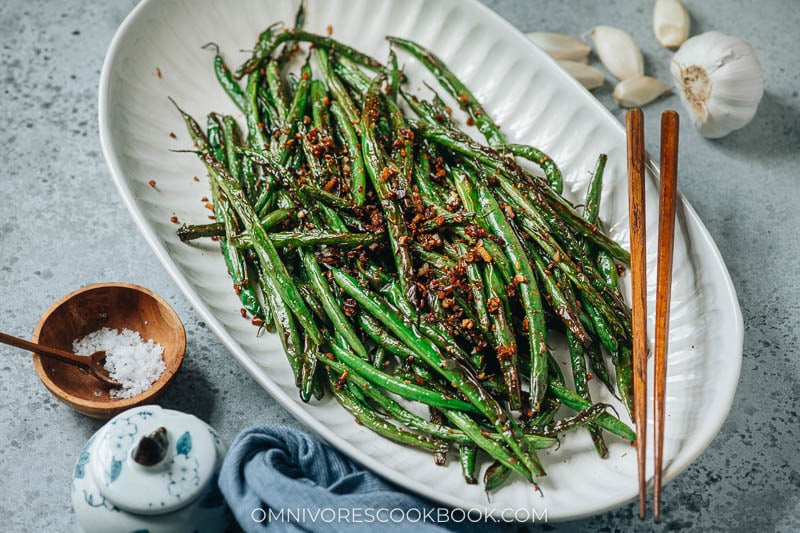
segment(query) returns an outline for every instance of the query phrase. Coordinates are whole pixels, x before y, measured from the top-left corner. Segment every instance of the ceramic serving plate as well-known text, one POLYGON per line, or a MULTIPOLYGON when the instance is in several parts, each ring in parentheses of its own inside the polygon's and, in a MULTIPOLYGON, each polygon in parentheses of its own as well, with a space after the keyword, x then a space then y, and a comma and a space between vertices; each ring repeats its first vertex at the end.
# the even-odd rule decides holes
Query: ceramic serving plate
MULTIPOLYGON (((108 51, 100 81, 99 126, 104 154, 120 194, 151 248, 204 320, 253 378, 291 413, 328 442, 373 471, 402 486, 447 505, 478 509, 493 516, 523 518, 546 515, 549 520, 576 518, 605 511, 632 499, 637 495, 635 450, 610 436, 610 458, 599 460, 585 431, 570 434, 558 449, 541 454, 549 475, 540 481, 542 496, 520 478, 495 493, 489 502, 481 486, 465 485, 456 460, 437 468, 428 454, 390 443, 360 426, 332 399, 304 404, 300 400, 276 335, 256 336, 256 330, 242 316, 216 243, 181 244, 175 235, 174 215, 182 222, 205 222, 208 214, 200 198, 209 194, 204 170, 194 156, 169 151, 191 147, 180 118, 168 101, 169 95, 197 118, 212 110, 239 115, 214 80, 211 53, 200 46, 211 40, 219 44, 231 66, 240 64, 264 27, 276 21, 292 22, 297 0, 144 0, 120 27, 108 51)), ((627 246, 626 144, 623 128, 607 110, 506 21, 476 1, 436 0, 307 0, 307 29, 322 33, 331 25, 335 37, 380 59, 387 56, 386 34, 409 37, 432 49, 465 81, 512 141, 532 144, 548 152, 564 170, 567 196, 580 203, 598 152, 609 154, 600 216, 615 239, 627 246)), ((729 411, 739 376, 743 334, 742 317, 728 272, 714 243, 688 202, 679 202, 672 303, 665 450, 666 480, 684 470, 712 441, 729 411)), ((648 268, 654 281, 657 229, 656 208, 648 210, 648 268)), ((400 53, 414 92, 429 78, 417 63, 400 53)), ((647 186, 648 205, 657 206, 657 170, 652 166, 647 186)), ((594 399, 620 405, 598 387, 594 399)), ((649 287, 649 309, 654 310, 654 286, 649 287)))

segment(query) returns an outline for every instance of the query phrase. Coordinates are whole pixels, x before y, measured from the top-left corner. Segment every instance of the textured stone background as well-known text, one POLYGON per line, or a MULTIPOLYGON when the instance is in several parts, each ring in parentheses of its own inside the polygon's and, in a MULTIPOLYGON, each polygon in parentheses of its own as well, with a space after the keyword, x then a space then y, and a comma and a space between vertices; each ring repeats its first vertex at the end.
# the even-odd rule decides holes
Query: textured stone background
MULTIPOLYGON (((797 28, 800 24, 797 1, 686 0, 693 18, 693 33, 714 29, 747 38, 754 47, 766 71, 766 92, 756 119, 749 127, 720 141, 703 140, 685 119, 681 133, 681 187, 712 233, 726 261, 740 296, 746 329, 742 376, 733 409, 719 436, 692 466, 665 488, 665 521, 659 527, 636 519, 633 504, 585 521, 544 526, 561 531, 720 530, 787 531, 800 529, 800 462, 797 451, 800 394, 797 327, 800 322, 800 270, 798 266, 800 112, 797 28)), ((114 189, 100 151, 96 123, 97 86, 104 53, 116 28, 136 2, 5 0, 0 3, 0 182, 5 200, 0 211, 0 330, 28 337, 42 311, 56 298, 87 283, 112 280, 144 284, 167 298, 187 325, 189 357, 162 403, 165 407, 190 411, 208 421, 229 440, 244 426, 260 422, 299 425, 240 369, 202 323, 148 249, 114 189)), ((69 479, 76 454, 99 425, 58 403, 37 381, 29 358, 15 350, 0 347, 0 529, 7 531, 71 531, 76 529, 69 501, 69 479)), ((577 35, 596 24, 616 24, 632 32, 644 50, 648 73, 666 81, 669 55, 651 36, 651 1, 570 1, 486 0, 487 4, 524 31, 555 31, 577 35)), ((655 150, 660 110, 681 105, 673 95, 647 107, 648 148, 655 150)), ((595 93, 619 118, 623 115, 611 102, 611 84, 595 93)))

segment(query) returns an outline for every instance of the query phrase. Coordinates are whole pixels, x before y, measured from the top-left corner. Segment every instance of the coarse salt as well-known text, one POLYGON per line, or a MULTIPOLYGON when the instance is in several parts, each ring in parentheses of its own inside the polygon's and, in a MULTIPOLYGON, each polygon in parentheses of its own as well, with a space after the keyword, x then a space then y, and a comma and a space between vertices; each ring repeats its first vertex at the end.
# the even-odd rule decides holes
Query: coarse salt
POLYGON ((73 352, 82 355, 88 355, 104 349, 106 353, 106 360, 104 366, 112 378, 119 382, 122 386, 109 391, 112 398, 129 398, 140 394, 148 389, 162 374, 167 369, 163 359, 163 347, 151 339, 145 342, 138 332, 127 329, 120 331, 105 327, 73 342, 73 352))

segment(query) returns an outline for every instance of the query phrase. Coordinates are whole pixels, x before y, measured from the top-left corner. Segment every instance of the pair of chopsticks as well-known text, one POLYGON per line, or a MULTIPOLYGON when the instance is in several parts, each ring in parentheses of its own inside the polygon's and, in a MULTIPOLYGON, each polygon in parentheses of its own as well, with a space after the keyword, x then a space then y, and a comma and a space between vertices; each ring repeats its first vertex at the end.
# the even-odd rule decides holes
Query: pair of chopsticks
MULTIPOLYGON (((636 446, 637 450, 640 519, 646 516, 646 485, 645 480, 647 397, 647 315, 645 181, 645 155, 643 113, 639 108, 628 112, 626 119, 627 134, 631 255, 634 395, 634 418, 637 436, 636 446)), ((666 370, 669 330, 669 320, 677 188, 677 170, 679 117, 675 110, 667 110, 661 116, 661 165, 659 213, 655 335, 655 376, 654 433, 655 443, 654 505, 653 514, 655 523, 659 521, 662 480, 666 370)))

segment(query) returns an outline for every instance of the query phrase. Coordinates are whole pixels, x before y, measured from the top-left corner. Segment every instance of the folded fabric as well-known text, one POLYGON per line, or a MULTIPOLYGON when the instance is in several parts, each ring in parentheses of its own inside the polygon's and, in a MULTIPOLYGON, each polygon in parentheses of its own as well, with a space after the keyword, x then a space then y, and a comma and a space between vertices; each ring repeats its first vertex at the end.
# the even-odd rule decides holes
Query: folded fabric
POLYGON ((471 533, 497 531, 496 526, 482 521, 464 519, 463 513, 452 515, 453 520, 437 522, 443 516, 451 516, 430 502, 404 492, 362 468, 337 451, 304 432, 281 426, 252 427, 239 434, 231 445, 220 472, 219 486, 239 525, 247 532, 281 531, 296 532, 323 532, 388 530, 398 532, 428 533, 452 531, 471 533))

